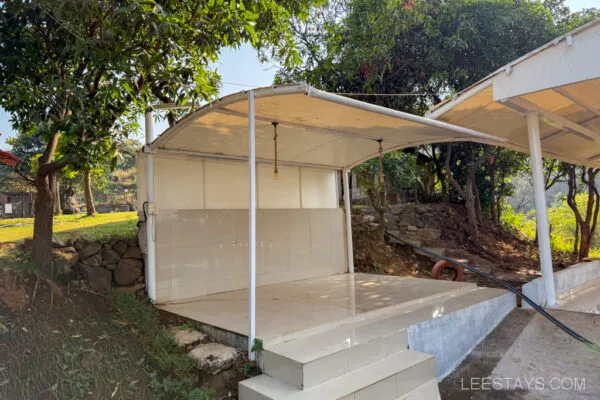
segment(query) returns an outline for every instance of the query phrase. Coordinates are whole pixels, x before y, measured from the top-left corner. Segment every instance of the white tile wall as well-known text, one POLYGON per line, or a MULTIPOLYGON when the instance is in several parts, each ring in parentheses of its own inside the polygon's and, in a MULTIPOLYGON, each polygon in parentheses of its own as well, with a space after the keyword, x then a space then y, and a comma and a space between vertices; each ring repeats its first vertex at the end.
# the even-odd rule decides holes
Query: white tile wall
MULTIPOLYGON (((196 297, 212 293, 246 288, 248 273, 248 210, 161 210, 157 217, 156 229, 157 275, 158 301, 164 302, 196 297)), ((274 209, 257 211, 257 284, 275 283, 342 273, 347 271, 345 256, 345 242, 343 233, 344 215, 342 209, 274 209)))

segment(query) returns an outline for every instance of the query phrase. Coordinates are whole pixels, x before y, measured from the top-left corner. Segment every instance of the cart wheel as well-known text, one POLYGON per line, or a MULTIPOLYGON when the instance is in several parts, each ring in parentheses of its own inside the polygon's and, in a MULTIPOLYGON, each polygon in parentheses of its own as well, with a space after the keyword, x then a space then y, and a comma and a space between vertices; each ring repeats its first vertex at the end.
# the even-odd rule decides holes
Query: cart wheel
POLYGON ((441 271, 446 268, 450 268, 455 270, 456 274, 453 281, 463 281, 464 277, 464 272, 463 268, 459 265, 453 264, 445 260, 441 260, 435 263, 433 268, 432 273, 433 278, 438 280, 440 279, 441 271))

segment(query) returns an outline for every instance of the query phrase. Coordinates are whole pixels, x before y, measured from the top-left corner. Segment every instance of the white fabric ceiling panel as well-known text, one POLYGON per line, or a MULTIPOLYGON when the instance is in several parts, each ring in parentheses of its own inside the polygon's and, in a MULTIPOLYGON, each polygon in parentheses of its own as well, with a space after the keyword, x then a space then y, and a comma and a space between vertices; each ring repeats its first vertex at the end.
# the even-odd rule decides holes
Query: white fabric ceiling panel
MULTIPOLYGON (((449 125, 316 90, 306 85, 291 85, 256 90, 255 109, 256 156, 258 160, 273 160, 275 151, 273 122, 278 122, 278 157, 281 162, 339 169, 350 167, 377 154, 380 138, 386 150, 408 147, 423 143, 466 140, 475 140, 497 144, 501 139, 470 130, 449 125)), ((164 151, 194 153, 202 155, 246 158, 248 153, 248 96, 245 92, 226 97, 200 109, 179 122, 160 136, 153 144, 153 148, 164 151)))
POLYGON ((529 152, 528 132, 525 113, 534 112, 540 116, 540 131, 542 151, 545 156, 576 164, 600 167, 600 69, 600 58, 597 51, 589 53, 586 48, 600 49, 600 18, 559 38, 498 70, 485 79, 444 103, 436 106, 428 114, 431 118, 508 139, 506 146, 521 151, 529 152))

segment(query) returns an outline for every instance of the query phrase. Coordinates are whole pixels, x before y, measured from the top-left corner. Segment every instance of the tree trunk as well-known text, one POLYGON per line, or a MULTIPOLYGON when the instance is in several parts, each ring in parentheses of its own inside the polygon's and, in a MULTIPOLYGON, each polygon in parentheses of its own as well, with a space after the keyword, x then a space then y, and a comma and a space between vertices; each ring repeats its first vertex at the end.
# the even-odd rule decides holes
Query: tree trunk
POLYGON ((38 167, 35 178, 35 183, 37 194, 34 204, 35 209, 34 228, 32 246, 32 258, 37 268, 42 273, 52 278, 56 277, 53 269, 52 254, 52 244, 54 201, 55 185, 58 171, 66 165, 67 162, 53 163, 53 159, 58 143, 60 136, 60 132, 56 132, 47 144, 43 154, 38 161, 38 167))
POLYGON ((589 252, 591 247, 591 243, 590 226, 585 223, 580 224, 580 242, 578 255, 578 259, 580 262, 589 256, 589 252))
POLYGON ((576 221, 576 227, 574 237, 575 235, 573 250, 573 255, 576 256, 578 255, 579 243, 580 236, 579 231, 580 233, 579 224, 577 220, 576 221))
POLYGON ((496 203, 496 209, 497 223, 500 223, 501 219, 502 211, 502 200, 501 196, 497 196, 496 203))
POLYGON ((91 186, 91 171, 87 168, 84 172, 84 193, 86 204, 86 211, 88 216, 92 216, 97 213, 95 208, 91 186))
POLYGON ((61 215, 62 211, 61 203, 60 198, 60 192, 58 176, 56 175, 54 179, 53 178, 54 183, 53 187, 54 209, 54 215, 61 215))
POLYGON ((567 203, 574 213, 579 230, 579 248, 577 252, 579 261, 581 261, 589 256, 593 238, 597 224, 598 214, 600 210, 600 196, 596 188, 595 183, 596 176, 600 171, 600 169, 588 168, 582 169, 581 177, 581 181, 587 185, 587 191, 588 197, 584 215, 579 209, 576 200, 577 192, 577 166, 567 165, 568 186, 567 203))
POLYGON ((432 155, 434 166, 435 172, 437 176, 441 186, 442 201, 447 204, 449 204, 450 200, 449 196, 448 183, 444 169, 444 164, 441 155, 442 146, 440 144, 440 156, 436 158, 436 145, 432 144, 431 146, 432 150, 432 155))
POLYGON ((452 144, 448 144, 445 162, 446 175, 448 180, 460 196, 464 199, 467 212, 467 218, 469 234, 471 240, 476 241, 478 240, 478 228, 477 215, 475 207, 475 194, 473 186, 474 180, 470 177, 475 174, 475 169, 473 165, 469 165, 469 175, 467 178, 466 188, 464 190, 461 186, 451 174, 450 164, 452 144))
POLYGON ((385 243, 385 211, 382 207, 377 210, 379 221, 378 232, 378 236, 379 240, 381 243, 385 243))
POLYGON ((494 222, 498 222, 499 221, 497 209, 496 194, 496 171, 495 162, 491 160, 489 167, 490 183, 491 187, 490 200, 490 211, 491 217, 494 222))
POLYGON ((468 178, 465 193, 465 206, 467 210, 468 222, 469 227, 470 237, 473 241, 478 241, 478 219, 476 207, 476 198, 473 185, 473 181, 468 178))
POLYGON ((481 202, 479 194, 479 191, 476 184, 475 178, 473 175, 472 179, 473 179, 472 185, 474 193, 474 203, 477 221, 479 225, 482 225, 483 221, 483 215, 481 206, 481 202))
POLYGON ((37 195, 34 202, 35 212, 32 252, 33 261, 38 269, 47 276, 54 277, 54 272, 52 269, 52 240, 54 207, 54 193, 53 189, 56 176, 55 172, 45 173, 38 170, 35 184, 37 191, 37 195))

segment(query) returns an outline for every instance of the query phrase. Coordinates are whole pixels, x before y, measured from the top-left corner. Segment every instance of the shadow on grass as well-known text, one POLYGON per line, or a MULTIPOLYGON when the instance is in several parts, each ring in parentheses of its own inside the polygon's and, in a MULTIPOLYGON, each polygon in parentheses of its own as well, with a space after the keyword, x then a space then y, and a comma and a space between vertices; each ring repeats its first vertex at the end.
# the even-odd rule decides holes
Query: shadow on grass
POLYGON ((57 225, 57 230, 55 230, 53 237, 62 241, 71 240, 82 238, 88 240, 93 240, 102 241, 110 239, 114 237, 135 237, 137 233, 137 221, 131 220, 132 221, 109 222, 101 224, 62 231, 57 225))
POLYGON ((32 260, 30 251, 15 243, 5 243, 0 245, 0 269, 8 269, 27 274, 32 274, 36 272, 35 266, 32 260))

